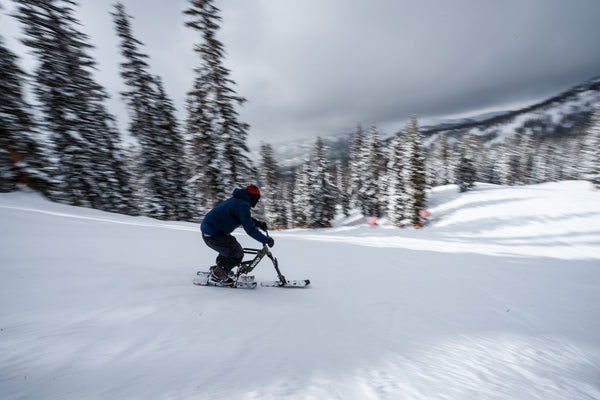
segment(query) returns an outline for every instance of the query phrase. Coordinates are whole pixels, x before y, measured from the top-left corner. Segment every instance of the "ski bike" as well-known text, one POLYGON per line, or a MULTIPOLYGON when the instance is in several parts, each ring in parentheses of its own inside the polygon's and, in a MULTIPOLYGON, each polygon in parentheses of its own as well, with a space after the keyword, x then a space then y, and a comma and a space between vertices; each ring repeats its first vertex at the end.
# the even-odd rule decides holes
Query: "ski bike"
MULTIPOLYGON (((253 255, 254 257, 248 260, 242 261, 235 272, 230 273, 230 277, 234 281, 233 285, 224 285, 219 282, 212 281, 210 277, 215 266, 210 267, 209 271, 198 271, 193 283, 200 286, 211 286, 237 288, 253 289, 257 287, 258 283, 253 275, 249 275, 265 257, 269 258, 272 262, 277 275, 277 279, 272 281, 261 281, 260 285, 264 287, 299 288, 304 288, 310 285, 310 279, 300 280, 287 280, 280 270, 277 259, 272 253, 266 243, 261 249, 249 248, 243 248, 244 254, 253 255)), ((270 235, 265 230, 267 237, 270 235)))

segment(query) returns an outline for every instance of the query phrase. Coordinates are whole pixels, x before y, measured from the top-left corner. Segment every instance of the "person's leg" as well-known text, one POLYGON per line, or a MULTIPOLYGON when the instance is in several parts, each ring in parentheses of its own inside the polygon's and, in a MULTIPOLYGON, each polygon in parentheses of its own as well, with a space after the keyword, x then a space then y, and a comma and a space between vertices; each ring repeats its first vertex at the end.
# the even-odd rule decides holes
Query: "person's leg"
POLYGON ((242 260, 244 255, 242 246, 238 242, 232 235, 214 235, 208 236, 202 235, 203 238, 208 247, 218 252, 217 260, 217 266, 228 273, 236 266, 238 266, 242 260))

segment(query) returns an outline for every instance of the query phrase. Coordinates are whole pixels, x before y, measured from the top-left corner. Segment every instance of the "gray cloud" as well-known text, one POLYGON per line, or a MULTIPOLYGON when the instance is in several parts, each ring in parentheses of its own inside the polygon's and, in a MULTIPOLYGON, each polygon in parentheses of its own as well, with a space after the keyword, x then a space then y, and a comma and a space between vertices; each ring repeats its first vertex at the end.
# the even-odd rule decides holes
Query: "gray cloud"
MULTIPOLYGON (((222 11, 223 22, 219 36, 227 50, 226 66, 231 70, 237 93, 249 100, 241 110, 241 119, 251 124, 250 142, 277 141, 353 130, 357 123, 376 124, 389 132, 400 130, 412 113, 424 119, 474 112, 483 109, 507 107, 514 103, 531 102, 552 95, 599 74, 600 0, 505 0, 501 1, 467 0, 441 1, 365 0, 228 0, 215 2, 222 11)), ((192 70, 198 61, 191 48, 200 36, 183 26, 183 10, 189 5, 186 0, 123 0, 132 16, 134 33, 146 46, 154 73, 161 75, 168 91, 177 104, 182 119, 185 115, 184 101, 194 76, 192 70)), ((110 106, 123 125, 126 117, 117 94, 122 85, 118 72, 119 54, 108 2, 83 1, 81 13, 83 28, 97 47, 96 54, 99 61, 99 79, 114 96, 110 106)))
MULTIPOLYGON (((425 117, 436 117, 537 100, 556 93, 600 73, 600 54, 597 50, 600 25, 594 20, 600 13, 600 1, 506 1, 498 2, 476 1, 377 1, 373 2, 332 0, 326 2, 313 0, 298 2, 264 2, 251 18, 262 21, 259 34, 246 36, 253 52, 235 51, 246 43, 237 39, 244 36, 245 25, 241 23, 224 29, 224 39, 231 54, 231 67, 243 93, 251 102, 243 114, 258 134, 268 137, 282 130, 292 136, 324 134, 353 129, 357 122, 376 123, 398 131, 413 112, 425 117)), ((225 20, 235 5, 229 4, 223 8, 225 20)))

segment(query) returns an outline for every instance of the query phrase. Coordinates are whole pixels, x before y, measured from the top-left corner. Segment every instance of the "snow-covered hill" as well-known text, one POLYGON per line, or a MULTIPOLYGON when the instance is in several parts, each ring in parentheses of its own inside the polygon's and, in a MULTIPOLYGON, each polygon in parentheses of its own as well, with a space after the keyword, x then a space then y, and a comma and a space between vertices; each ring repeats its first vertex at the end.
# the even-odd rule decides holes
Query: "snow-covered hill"
MULTIPOLYGON (((456 140, 464 133, 469 133, 480 138, 485 145, 500 143, 518 134, 532 134, 536 137, 559 137, 580 134, 587 128, 592 112, 600 106, 600 77, 585 82, 548 99, 513 110, 487 112, 467 118, 439 120, 421 126, 420 130, 424 137, 424 146, 429 147, 444 133, 451 141, 456 140)), ((272 144, 275 157, 282 169, 286 170, 301 165, 304 160, 309 159, 314 146, 315 138, 276 143, 272 144)), ((328 159, 346 159, 349 153, 351 132, 323 136, 323 141, 326 146, 328 159)), ((406 126, 398 126, 395 132, 380 133, 382 142, 389 143, 394 133, 402 131, 406 126)), ((258 147, 251 150, 257 158, 259 153, 258 147)))
POLYGON ((430 144, 442 134, 455 138, 466 132, 479 137, 485 145, 502 142, 516 134, 530 134, 536 137, 557 137, 580 134, 587 128, 591 115, 600 105, 600 77, 597 77, 541 102, 527 106, 521 109, 496 114, 485 118, 477 117, 470 119, 449 122, 435 126, 426 126, 422 128, 422 132, 428 139, 425 144, 430 144))
MULTIPOLYGON (((303 164, 303 162, 312 158, 315 144, 316 138, 311 139, 300 139, 276 143, 272 144, 275 159, 277 160, 278 164, 283 171, 287 171, 303 164)), ((326 147, 327 159, 344 159, 348 157, 349 151, 349 133, 339 133, 322 138, 323 142, 326 147)), ((260 159, 260 145, 250 149, 254 159, 260 159)))
MULTIPOLYGON (((210 266, 215 255, 203 245, 197 225, 117 215, 51 203, 31 193, 0 194, 0 399, 545 399, 599 399, 600 391, 600 194, 584 182, 564 182, 523 187, 478 186, 475 191, 460 194, 451 186, 436 189, 430 196, 431 223, 422 230, 405 230, 383 226, 339 225, 331 229, 273 232, 276 242, 273 250, 289 279, 311 278, 312 288, 291 290, 268 288, 241 290, 193 286, 190 282, 197 268, 210 266)), ((274 278, 272 267, 265 261, 255 269, 258 280, 274 278)), ((256 245, 240 231, 238 238, 246 246, 256 245)))

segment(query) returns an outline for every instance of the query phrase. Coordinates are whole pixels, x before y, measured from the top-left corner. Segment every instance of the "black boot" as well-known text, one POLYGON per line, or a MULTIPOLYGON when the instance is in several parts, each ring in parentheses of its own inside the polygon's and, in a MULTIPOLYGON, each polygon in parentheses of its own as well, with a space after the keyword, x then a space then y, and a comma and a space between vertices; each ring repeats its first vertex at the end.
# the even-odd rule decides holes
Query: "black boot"
POLYGON ((214 282, 216 282, 223 286, 231 286, 234 284, 234 280, 229 276, 228 272, 221 268, 217 266, 212 269, 212 271, 210 279, 214 282))

